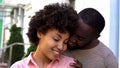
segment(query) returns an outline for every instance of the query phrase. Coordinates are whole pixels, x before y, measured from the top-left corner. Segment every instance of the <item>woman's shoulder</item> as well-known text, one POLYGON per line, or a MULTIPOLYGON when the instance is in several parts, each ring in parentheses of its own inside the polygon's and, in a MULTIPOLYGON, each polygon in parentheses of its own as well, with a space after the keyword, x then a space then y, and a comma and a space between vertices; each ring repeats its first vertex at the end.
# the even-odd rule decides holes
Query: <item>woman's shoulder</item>
POLYGON ((25 58, 21 60, 16 62, 13 64, 12 64, 10 68, 24 68, 27 61, 27 58, 25 58))

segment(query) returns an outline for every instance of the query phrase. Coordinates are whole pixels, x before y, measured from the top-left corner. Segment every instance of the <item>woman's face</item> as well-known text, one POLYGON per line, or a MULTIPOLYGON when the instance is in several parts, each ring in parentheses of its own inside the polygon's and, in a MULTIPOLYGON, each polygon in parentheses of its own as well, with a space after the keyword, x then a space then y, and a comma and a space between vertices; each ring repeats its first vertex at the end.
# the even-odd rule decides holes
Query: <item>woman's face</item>
POLYGON ((52 30, 48 30, 46 34, 43 34, 39 32, 38 31, 37 35, 40 40, 38 46, 39 50, 39 54, 40 54, 49 59, 52 60, 60 56, 61 53, 67 49, 67 44, 69 37, 69 33, 68 32, 64 33, 57 32, 59 31, 55 29, 50 29, 52 30))

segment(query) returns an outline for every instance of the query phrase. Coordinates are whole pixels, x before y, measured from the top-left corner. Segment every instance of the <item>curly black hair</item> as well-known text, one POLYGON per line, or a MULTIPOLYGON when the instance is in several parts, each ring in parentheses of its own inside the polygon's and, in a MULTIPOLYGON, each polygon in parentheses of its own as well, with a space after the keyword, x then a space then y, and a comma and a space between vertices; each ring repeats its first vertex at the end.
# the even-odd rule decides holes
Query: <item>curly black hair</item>
POLYGON ((29 24, 29 29, 27 34, 30 41, 32 43, 36 45, 38 45, 39 39, 37 36, 37 33, 38 31, 44 34, 50 29, 56 29, 60 32, 63 33, 68 32, 70 35, 71 36, 74 32, 77 27, 78 27, 78 22, 77 24, 78 20, 78 16, 76 11, 69 5, 65 3, 60 4, 58 3, 53 3, 55 4, 50 4, 45 6, 42 10, 40 10, 37 12, 36 13, 31 19, 30 23, 29 24))

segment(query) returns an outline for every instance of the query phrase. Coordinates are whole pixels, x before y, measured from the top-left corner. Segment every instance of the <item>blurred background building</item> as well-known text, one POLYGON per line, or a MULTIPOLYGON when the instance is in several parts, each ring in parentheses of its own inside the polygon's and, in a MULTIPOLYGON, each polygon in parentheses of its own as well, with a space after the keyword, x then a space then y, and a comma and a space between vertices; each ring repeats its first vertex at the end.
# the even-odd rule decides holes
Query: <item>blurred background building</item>
MULTIPOLYGON (((24 43, 29 44, 29 41, 27 36, 26 35, 28 27, 28 22, 29 24, 30 19, 35 13, 37 11, 41 9, 46 5, 48 4, 57 2, 62 3, 68 3, 72 5, 70 6, 73 6, 77 12, 79 12, 83 9, 89 7, 95 8, 96 9, 104 16, 106 23, 105 27, 102 33, 100 38, 99 39, 109 47, 113 52, 117 58, 118 60, 119 56, 119 51, 120 39, 119 41, 120 35, 119 37, 120 29, 120 20, 119 22, 120 18, 120 4, 119 6, 120 1, 118 0, 0 0, 0 57, 2 57, 2 51, 4 51, 7 44, 6 44, 9 38, 10 34, 9 30, 12 25, 16 23, 17 25, 18 26, 22 28, 22 32, 21 33, 24 39, 24 43)), ((25 45, 25 53, 29 46, 30 45, 25 45)))

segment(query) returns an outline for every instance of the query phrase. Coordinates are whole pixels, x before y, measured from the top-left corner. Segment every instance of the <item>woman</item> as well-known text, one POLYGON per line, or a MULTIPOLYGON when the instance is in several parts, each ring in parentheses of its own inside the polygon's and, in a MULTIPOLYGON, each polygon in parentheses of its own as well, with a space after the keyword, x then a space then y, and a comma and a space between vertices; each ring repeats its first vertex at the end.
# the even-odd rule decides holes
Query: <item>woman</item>
POLYGON ((27 34, 30 41, 31 42, 37 46, 37 48, 35 52, 31 52, 31 53, 28 57, 21 60, 15 63, 10 67, 13 68, 70 68, 70 63, 75 63, 73 59, 69 57, 61 55, 67 48, 67 43, 70 37, 74 32, 77 27, 78 23, 77 24, 78 18, 77 13, 73 8, 66 4, 62 4, 54 3, 56 4, 51 4, 44 7, 45 8, 41 10, 36 13, 32 18, 29 24, 29 29, 27 34))

